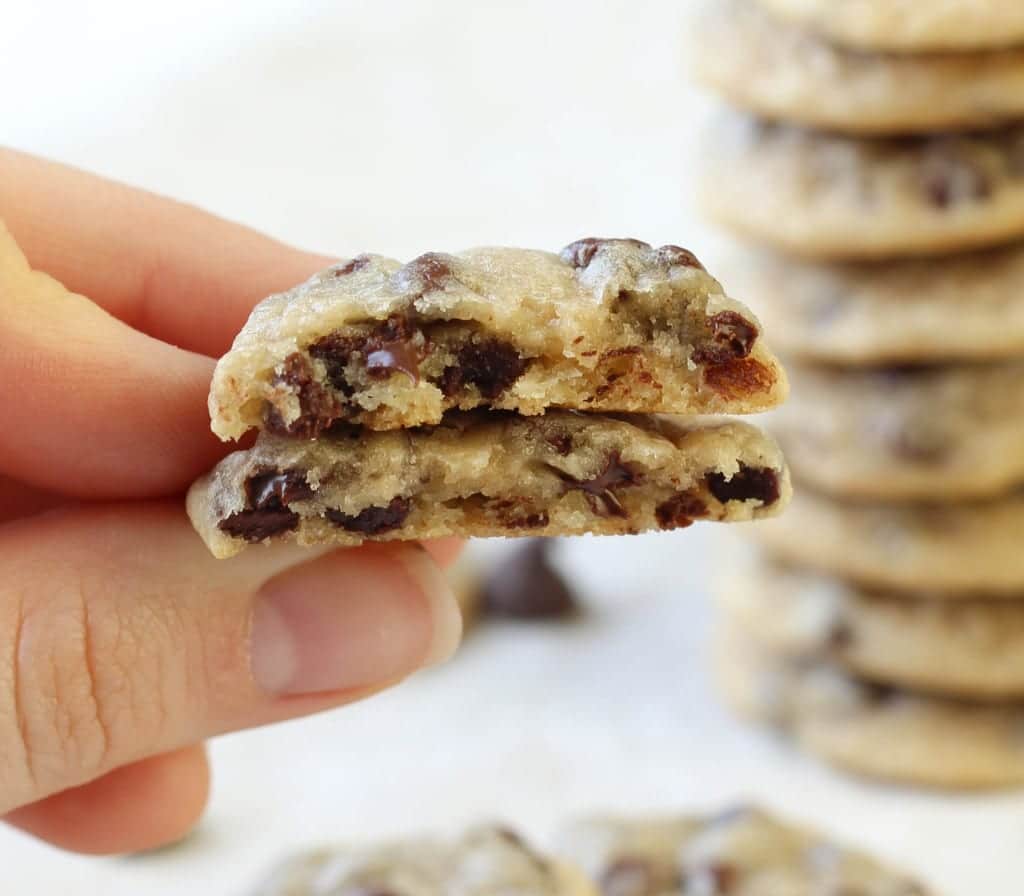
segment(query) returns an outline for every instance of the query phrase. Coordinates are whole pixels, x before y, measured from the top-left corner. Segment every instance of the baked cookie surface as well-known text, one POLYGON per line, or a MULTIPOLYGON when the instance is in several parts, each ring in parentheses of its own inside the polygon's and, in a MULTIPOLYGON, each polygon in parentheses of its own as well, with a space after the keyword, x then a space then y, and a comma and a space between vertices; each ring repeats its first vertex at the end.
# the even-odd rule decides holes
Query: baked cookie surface
POLYGON ((213 431, 224 440, 238 438, 252 427, 305 438, 314 437, 340 421, 383 430, 438 423, 446 410, 484 408, 536 415, 550 408, 641 413, 747 413, 771 407, 785 398, 785 375, 762 341, 760 326, 749 310, 729 298, 689 251, 671 245, 655 249, 638 241, 585 239, 569 245, 559 254, 520 249, 484 248, 455 254, 427 253, 408 263, 367 254, 326 270, 293 289, 260 302, 228 352, 217 365, 209 397, 213 431))
POLYGON ((700 19, 692 49, 698 79, 732 104, 765 117, 828 130, 858 134, 908 134, 991 127, 1024 117, 1024 47, 971 52, 915 54, 889 54, 847 49, 768 13, 751 0, 709 0, 700 19))
POLYGON ((909 364, 943 361, 996 360, 1024 356, 1024 245, 1016 244, 1002 248, 934 259, 918 259, 869 265, 816 263, 746 246, 731 246, 717 263, 733 292, 754 308, 772 337, 773 345, 786 355, 803 360, 857 366, 909 364))
POLYGON ((761 6, 780 16, 814 29, 836 42, 863 49, 913 52, 939 50, 960 50, 994 48, 1024 43, 1024 7, 1015 0, 870 0, 757 0, 761 6))
POLYGON ((710 216, 740 235, 801 256, 838 259, 874 259, 937 254, 952 250, 993 247, 1024 237, 1024 126, 1016 125, 995 132, 898 139, 857 139, 764 122, 724 113, 711 121, 700 188, 701 203, 710 216))
POLYGON ((231 454, 190 489, 187 504, 192 522, 216 557, 230 557, 248 544, 274 538, 294 538, 301 544, 357 544, 363 541, 466 536, 625 534, 685 527, 697 519, 748 520, 781 511, 790 493, 788 473, 778 445, 756 428, 739 422, 638 417, 622 418, 553 410, 537 418, 482 411, 450 413, 441 426, 375 433, 346 425, 312 441, 262 434, 253 448, 231 454))

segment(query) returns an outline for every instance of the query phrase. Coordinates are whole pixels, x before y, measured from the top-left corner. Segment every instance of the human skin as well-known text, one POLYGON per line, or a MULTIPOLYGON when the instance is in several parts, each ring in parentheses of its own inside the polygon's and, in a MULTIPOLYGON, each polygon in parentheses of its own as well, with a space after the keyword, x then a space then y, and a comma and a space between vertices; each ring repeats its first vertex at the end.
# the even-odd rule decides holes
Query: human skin
POLYGON ((214 561, 188 523, 182 495, 190 482, 230 450, 211 435, 205 401, 214 365, 259 299, 304 279, 333 259, 302 252, 194 208, 13 151, 0 148, 0 379, 6 386, 0 442, 0 818, 64 849, 109 854, 152 848, 182 836, 194 825, 206 803, 210 776, 202 741, 217 734, 330 709, 373 693, 451 655, 461 634, 459 612, 440 569, 458 552, 458 542, 397 543, 331 551, 276 545, 231 561, 214 561))

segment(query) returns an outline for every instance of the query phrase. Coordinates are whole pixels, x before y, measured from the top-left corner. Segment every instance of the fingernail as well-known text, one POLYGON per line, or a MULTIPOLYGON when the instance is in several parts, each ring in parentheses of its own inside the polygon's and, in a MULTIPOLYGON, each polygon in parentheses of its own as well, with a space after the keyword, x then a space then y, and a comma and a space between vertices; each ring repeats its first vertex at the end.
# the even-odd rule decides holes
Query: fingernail
POLYGON ((418 545, 396 543, 335 552, 282 573, 265 584, 258 594, 253 611, 250 649, 252 674, 262 688, 274 694, 304 694, 364 687, 399 679, 423 667, 441 662, 454 652, 461 636, 461 617, 447 581, 426 552, 418 545))

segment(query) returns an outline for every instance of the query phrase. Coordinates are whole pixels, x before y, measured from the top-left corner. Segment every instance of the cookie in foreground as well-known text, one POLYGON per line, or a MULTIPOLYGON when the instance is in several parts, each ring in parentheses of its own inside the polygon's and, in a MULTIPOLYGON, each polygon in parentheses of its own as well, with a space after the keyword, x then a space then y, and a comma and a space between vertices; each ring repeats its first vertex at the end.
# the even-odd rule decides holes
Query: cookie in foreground
POLYGON ((728 298, 691 252, 675 246, 655 247, 630 239, 583 239, 555 254, 522 249, 481 248, 455 254, 427 253, 407 263, 366 254, 322 272, 303 284, 260 302, 215 371, 209 401, 213 431, 224 440, 237 438, 254 428, 301 437, 315 437, 339 421, 381 430, 439 423, 445 410, 483 407, 536 416, 549 408, 640 413, 753 413, 781 403, 787 390, 784 372, 762 341, 760 324, 746 307, 728 298))
POLYGON ((770 516, 782 509, 790 494, 788 472, 777 444, 753 426, 734 421, 609 416, 555 411, 536 417, 480 411, 450 413, 440 426, 375 433, 343 425, 312 441, 262 434, 252 449, 232 453, 190 489, 187 504, 192 522, 216 557, 230 557, 249 544, 275 538, 294 538, 301 544, 355 545, 365 540, 417 539, 447 536, 489 536, 623 534, 680 528, 700 519, 738 521, 770 516))
POLYGON ((716 645, 716 676, 723 695, 737 713, 752 720, 769 723, 792 735, 803 748, 831 763, 857 773, 901 783, 948 789, 982 789, 1024 785, 1024 703, 986 703, 920 695, 912 692, 870 684, 826 662, 801 662, 772 653, 745 633, 723 630, 716 645))
POLYGON ((951 599, 925 591, 900 593, 864 587, 803 568, 777 562, 759 552, 731 553, 729 570, 715 583, 714 593, 730 624, 754 637, 774 653, 798 660, 826 660, 865 679, 921 691, 986 701, 1024 699, 1024 591, 1015 599, 982 599, 966 595, 951 599))
POLYGON ((473 830, 454 843, 431 839, 409 840, 369 847, 335 847, 309 851, 287 860, 252 892, 251 896, 432 896, 492 896, 502 893, 518 896, 599 896, 580 871, 542 855, 517 834, 504 828, 490 827, 473 830))
POLYGON ((727 894, 731 896, 841 896, 929 896, 923 885, 861 851, 838 844, 823 834, 783 820, 754 807, 738 806, 705 815, 597 816, 576 821, 561 834, 559 855, 585 870, 607 896, 687 896, 691 894, 727 894))

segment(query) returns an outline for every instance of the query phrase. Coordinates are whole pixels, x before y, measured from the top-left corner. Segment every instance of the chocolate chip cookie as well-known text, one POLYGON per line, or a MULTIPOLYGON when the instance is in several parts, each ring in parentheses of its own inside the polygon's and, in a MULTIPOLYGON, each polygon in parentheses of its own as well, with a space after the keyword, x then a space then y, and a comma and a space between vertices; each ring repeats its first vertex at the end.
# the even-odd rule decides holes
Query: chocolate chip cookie
POLYGON ((991 247, 1024 237, 1024 125, 1016 125, 996 132, 897 139, 857 139, 762 122, 730 114, 717 117, 710 131, 701 190, 701 201, 709 215, 737 233, 802 256, 858 259, 937 254, 952 250, 991 247))
POLYGON ((730 553, 731 570, 716 583, 715 596, 730 622, 777 654, 798 659, 824 659, 869 680, 923 691, 988 701, 1024 698, 1024 591, 1015 600, 969 599, 951 600, 925 592, 897 593, 867 588, 775 561, 759 553, 740 562, 730 553))
POLYGON ((1024 785, 1024 704, 1013 702, 989 704, 926 696, 867 683, 827 663, 795 661, 771 654, 741 633, 724 631, 716 649, 717 680, 725 697, 738 713, 753 720, 770 723, 790 733, 804 748, 829 762, 864 775, 926 787, 976 789, 1024 785))
POLYGON ((636 240, 583 239, 555 254, 519 249, 485 248, 454 254, 428 253, 406 263, 366 254, 321 272, 304 284, 262 301, 216 369, 209 399, 213 430, 223 439, 235 439, 254 428, 301 438, 315 437, 339 422, 383 430, 438 423, 448 409, 497 408, 535 416, 550 408, 643 413, 746 413, 779 404, 786 392, 785 374, 763 343, 759 324, 747 308, 728 298, 691 252, 673 245, 654 248, 636 240))
POLYGON ((252 896, 495 896, 500 893, 518 896, 599 896, 582 873, 569 865, 547 859, 511 830, 491 827, 472 831, 456 843, 422 839, 364 848, 326 848, 297 855, 285 862, 252 892, 252 896))
POLYGON ((860 49, 917 52, 922 51, 979 49, 1024 44, 1024 6, 1014 0, 943 0, 939 3, 916 0, 771 0, 757 0, 761 6, 780 16, 814 29, 835 42, 860 49))
POLYGON ((740 896, 816 896, 848 894, 859 896, 926 896, 930 892, 923 885, 863 853, 838 844, 816 832, 779 819, 753 807, 737 806, 715 814, 696 816, 667 815, 637 818, 606 816, 580 820, 562 832, 559 854, 588 872, 606 896, 689 896, 693 894, 740 896))
POLYGON ((1024 47, 939 54, 902 55, 850 50, 821 38, 818 34, 769 14, 752 0, 709 0, 691 44, 698 78, 736 106, 762 116, 840 132, 867 134, 905 134, 988 127, 1024 118, 1024 47))
POLYGON ((913 591, 927 590, 951 596, 983 595, 1011 599, 1024 594, 1024 554, 1020 539, 1024 529, 1024 490, 981 501, 945 503, 838 502, 800 484, 785 515, 753 526, 748 530, 775 555, 798 565, 845 577, 867 586, 913 591))
POLYGON ((755 428, 741 423, 642 417, 622 418, 558 411, 535 417, 480 411, 450 413, 439 426, 378 433, 340 424, 313 441, 262 433, 253 448, 231 454, 190 489, 187 505, 193 523, 216 557, 230 557, 251 543, 288 536, 303 544, 357 544, 365 540, 417 539, 450 536, 624 534, 681 528, 697 520, 747 520, 777 513, 787 501, 791 488, 783 458, 773 441, 755 428))
POLYGON ((730 248, 717 263, 732 292, 743 297, 759 314, 775 345, 784 353, 803 360, 851 365, 895 365, 958 360, 994 360, 1024 356, 1024 243, 1002 248, 935 259, 920 259, 866 265, 816 263, 744 246, 730 248))
POLYGON ((939 500, 995 496, 1024 482, 1024 360, 990 364, 902 367, 859 371, 791 364, 787 368, 797 399, 773 414, 771 425, 797 477, 832 495, 865 498, 939 500))

